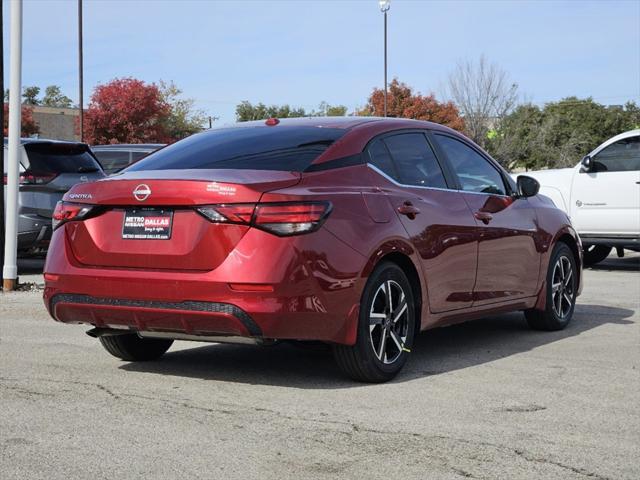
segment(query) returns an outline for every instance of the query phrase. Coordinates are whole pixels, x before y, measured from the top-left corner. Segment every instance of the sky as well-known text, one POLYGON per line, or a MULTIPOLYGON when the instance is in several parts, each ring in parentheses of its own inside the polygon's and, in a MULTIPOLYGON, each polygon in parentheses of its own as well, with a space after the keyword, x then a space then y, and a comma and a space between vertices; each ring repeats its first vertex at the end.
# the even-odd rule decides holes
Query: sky
MULTIPOLYGON (((169 0, 84 0, 84 48, 85 104, 95 86, 117 77, 135 77, 148 82, 173 81, 208 115, 219 117, 221 122, 233 122, 236 103, 244 100, 314 109, 322 102, 346 105, 350 111, 364 105, 373 88, 383 86, 383 18, 376 0, 205 1, 169 0)), ((446 99, 446 79, 459 60, 477 60, 482 54, 505 70, 512 81, 518 84, 521 97, 538 105, 568 96, 591 97, 604 104, 622 104, 630 100, 640 102, 640 0, 616 1, 426 1, 392 0, 388 18, 389 79, 396 77, 423 94, 435 93, 437 98, 446 99)), ((77 49, 77 0, 25 0, 23 15, 23 85, 60 85, 64 93, 78 102, 77 49)), ((3 1, 5 68, 5 87, 9 81, 9 1, 3 1)))

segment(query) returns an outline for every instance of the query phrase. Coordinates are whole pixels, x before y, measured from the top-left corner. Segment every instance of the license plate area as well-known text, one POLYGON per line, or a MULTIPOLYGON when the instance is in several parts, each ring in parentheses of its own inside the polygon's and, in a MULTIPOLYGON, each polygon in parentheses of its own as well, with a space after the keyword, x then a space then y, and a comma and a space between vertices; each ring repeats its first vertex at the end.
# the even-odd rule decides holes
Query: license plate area
POLYGON ((127 209, 124 213, 122 235, 122 239, 149 240, 168 240, 171 238, 173 215, 173 211, 165 209, 143 208, 137 209, 127 209))

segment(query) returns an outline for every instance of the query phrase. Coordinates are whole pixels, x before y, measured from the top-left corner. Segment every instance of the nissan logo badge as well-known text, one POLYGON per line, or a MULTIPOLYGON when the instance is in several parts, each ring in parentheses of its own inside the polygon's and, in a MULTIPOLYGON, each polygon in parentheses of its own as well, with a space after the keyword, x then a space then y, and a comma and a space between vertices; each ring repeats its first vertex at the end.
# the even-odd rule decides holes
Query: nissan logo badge
POLYGON ((149 186, 145 184, 140 184, 133 190, 133 194, 136 200, 141 201, 143 201, 147 199, 151 194, 151 190, 149 186))

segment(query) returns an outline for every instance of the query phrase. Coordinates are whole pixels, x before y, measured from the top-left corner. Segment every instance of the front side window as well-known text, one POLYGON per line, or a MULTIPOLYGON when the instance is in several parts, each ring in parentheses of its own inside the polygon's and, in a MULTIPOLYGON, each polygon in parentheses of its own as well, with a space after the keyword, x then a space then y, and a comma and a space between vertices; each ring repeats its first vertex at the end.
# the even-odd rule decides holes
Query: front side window
POLYGON ((440 166, 433 151, 430 146, 424 134, 420 133, 407 133, 385 137, 384 141, 388 148, 397 170, 401 184, 425 187, 447 188, 447 184, 440 166))
POLYGON ((593 171, 601 172, 630 171, 636 171, 640 170, 640 136, 635 136, 620 140, 608 146, 593 157, 593 171))
POLYGON ((479 193, 502 195, 506 195, 506 190, 502 176, 496 168, 489 163, 490 162, 474 150, 462 142, 446 135, 435 134, 438 143, 448 158, 461 184, 462 190, 479 193))

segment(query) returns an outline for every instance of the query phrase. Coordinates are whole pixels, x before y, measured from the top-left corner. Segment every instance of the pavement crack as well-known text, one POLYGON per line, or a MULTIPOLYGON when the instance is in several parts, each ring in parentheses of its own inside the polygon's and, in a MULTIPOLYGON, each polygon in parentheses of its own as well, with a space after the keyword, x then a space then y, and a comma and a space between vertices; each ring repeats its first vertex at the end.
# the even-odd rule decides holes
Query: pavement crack
POLYGON ((553 465, 558 467, 589 478, 594 478, 600 480, 613 480, 609 477, 603 476, 585 469, 565 464, 557 461, 551 460, 547 458, 534 456, 522 450, 514 449, 512 452, 528 461, 533 462, 553 465))

